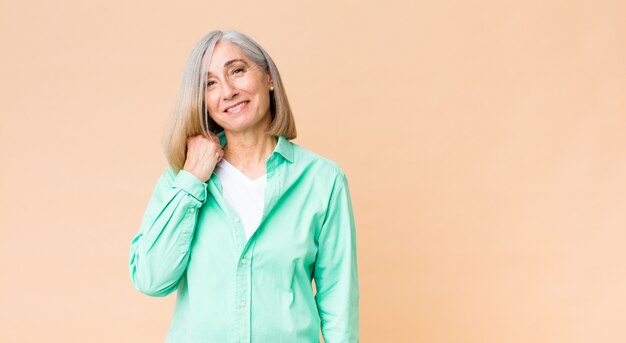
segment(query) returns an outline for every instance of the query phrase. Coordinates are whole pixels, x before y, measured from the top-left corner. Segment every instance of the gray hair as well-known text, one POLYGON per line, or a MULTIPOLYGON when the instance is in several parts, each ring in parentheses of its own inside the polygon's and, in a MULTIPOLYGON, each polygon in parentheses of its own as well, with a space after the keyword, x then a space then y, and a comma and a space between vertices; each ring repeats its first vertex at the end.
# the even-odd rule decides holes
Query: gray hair
POLYGON ((274 90, 270 92, 270 103, 271 123, 267 134, 275 136, 283 136, 288 139, 296 138, 296 131, 295 122, 279 72, 275 64, 267 52, 251 38, 242 33, 235 31, 213 31, 204 36, 193 48, 186 64, 177 103, 171 114, 170 119, 165 129, 163 140, 163 148, 169 163, 177 173, 183 167, 186 156, 186 138, 201 134, 208 136, 208 131, 217 133, 223 130, 210 116, 204 102, 204 95, 206 91, 208 68, 215 46, 220 41, 228 41, 238 46, 248 58, 269 74, 274 86, 274 90))

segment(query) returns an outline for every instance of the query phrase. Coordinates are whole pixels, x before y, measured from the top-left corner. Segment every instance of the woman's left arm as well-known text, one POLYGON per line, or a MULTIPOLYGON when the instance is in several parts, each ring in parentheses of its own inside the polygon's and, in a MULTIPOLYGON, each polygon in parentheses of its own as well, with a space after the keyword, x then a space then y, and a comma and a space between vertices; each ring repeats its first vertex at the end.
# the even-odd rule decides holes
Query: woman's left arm
POLYGON ((314 276, 317 293, 315 297, 321 321, 322 334, 326 343, 359 342, 359 295, 355 224, 350 194, 345 174, 341 173, 336 182, 330 200, 325 220, 320 230, 318 238, 318 251, 314 271, 314 276))

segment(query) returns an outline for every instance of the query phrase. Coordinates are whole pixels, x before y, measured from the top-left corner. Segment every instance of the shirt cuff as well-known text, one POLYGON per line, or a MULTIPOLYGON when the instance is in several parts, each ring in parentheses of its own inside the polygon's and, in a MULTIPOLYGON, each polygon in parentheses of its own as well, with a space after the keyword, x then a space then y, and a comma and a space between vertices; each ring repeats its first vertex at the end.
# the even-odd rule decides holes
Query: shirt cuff
POLYGON ((206 183, 204 183, 199 179, 188 171, 181 169, 175 178, 174 183, 175 187, 177 187, 185 191, 199 201, 204 202, 206 198, 206 183))

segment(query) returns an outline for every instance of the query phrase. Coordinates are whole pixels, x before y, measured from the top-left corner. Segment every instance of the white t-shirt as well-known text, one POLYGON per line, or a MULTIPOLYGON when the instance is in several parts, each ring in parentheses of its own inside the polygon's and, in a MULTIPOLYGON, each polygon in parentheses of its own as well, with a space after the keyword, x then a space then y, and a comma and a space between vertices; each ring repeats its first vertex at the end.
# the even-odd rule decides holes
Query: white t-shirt
POLYGON ((239 216, 244 227, 247 238, 248 240, 257 228, 261 220, 264 208, 264 194, 267 182, 266 174, 254 180, 251 179, 223 158, 216 166, 215 171, 221 182, 223 195, 226 201, 230 206, 239 216))

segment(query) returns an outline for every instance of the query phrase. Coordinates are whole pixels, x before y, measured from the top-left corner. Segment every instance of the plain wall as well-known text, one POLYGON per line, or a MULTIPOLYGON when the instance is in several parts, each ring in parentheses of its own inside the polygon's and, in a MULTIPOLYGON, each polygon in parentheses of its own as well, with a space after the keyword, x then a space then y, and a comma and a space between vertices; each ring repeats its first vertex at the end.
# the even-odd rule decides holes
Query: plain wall
POLYGON ((136 233, 155 182, 167 164, 160 148, 162 129, 177 94, 186 57, 197 40, 212 29, 237 29, 250 35, 271 53, 281 72, 295 113, 299 136, 294 142, 338 162, 347 171, 356 216, 361 295, 361 342, 626 342, 626 3, 622 1, 291 1, 62 1, 4 2, 0 3, 0 155, 3 161, 0 170, 0 342, 160 342, 165 338, 176 295, 153 299, 133 289, 128 270, 130 240, 136 233))

